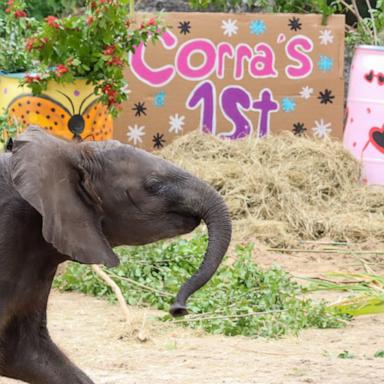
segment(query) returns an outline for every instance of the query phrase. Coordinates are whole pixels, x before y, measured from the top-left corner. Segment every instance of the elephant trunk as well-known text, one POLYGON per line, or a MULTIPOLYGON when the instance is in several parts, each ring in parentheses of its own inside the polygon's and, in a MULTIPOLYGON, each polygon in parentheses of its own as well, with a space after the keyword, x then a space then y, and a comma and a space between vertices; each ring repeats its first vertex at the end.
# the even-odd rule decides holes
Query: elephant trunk
POLYGON ((209 281, 219 266, 228 248, 231 238, 232 227, 229 212, 221 196, 210 186, 204 184, 193 199, 188 202, 189 207, 197 207, 192 210, 198 216, 206 223, 208 230, 208 246, 202 263, 198 271, 183 285, 179 291, 174 304, 171 307, 170 312, 173 317, 186 315, 188 312, 186 308, 186 302, 189 297, 209 281))

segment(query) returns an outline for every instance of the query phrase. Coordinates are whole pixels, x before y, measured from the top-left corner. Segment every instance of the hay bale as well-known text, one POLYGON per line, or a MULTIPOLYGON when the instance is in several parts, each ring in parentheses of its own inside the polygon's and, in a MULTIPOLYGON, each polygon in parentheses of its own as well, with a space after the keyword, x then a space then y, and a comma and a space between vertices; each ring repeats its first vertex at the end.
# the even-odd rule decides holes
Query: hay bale
POLYGON ((228 204, 234 223, 235 235, 243 239, 256 238, 270 245, 277 246, 293 245, 302 240, 316 240, 325 238, 340 241, 362 242, 375 240, 381 242, 384 234, 383 216, 384 210, 384 190, 379 187, 367 187, 360 183, 360 168, 358 162, 337 141, 300 138, 287 133, 261 140, 251 137, 244 140, 234 141, 221 140, 209 135, 194 132, 180 138, 164 149, 159 154, 205 180, 216 188, 228 204))

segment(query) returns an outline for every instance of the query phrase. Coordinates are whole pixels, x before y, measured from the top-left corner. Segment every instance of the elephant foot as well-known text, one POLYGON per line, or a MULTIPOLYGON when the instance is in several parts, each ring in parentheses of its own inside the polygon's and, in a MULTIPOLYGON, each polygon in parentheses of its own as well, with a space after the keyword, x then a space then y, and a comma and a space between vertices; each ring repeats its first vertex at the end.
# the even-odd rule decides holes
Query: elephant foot
POLYGON ((31 384, 94 384, 94 382, 68 359, 51 340, 47 330, 44 317, 42 321, 35 314, 33 317, 17 318, 12 319, 6 329, 1 332, 0 337, 0 375, 15 379, 24 381, 31 384))

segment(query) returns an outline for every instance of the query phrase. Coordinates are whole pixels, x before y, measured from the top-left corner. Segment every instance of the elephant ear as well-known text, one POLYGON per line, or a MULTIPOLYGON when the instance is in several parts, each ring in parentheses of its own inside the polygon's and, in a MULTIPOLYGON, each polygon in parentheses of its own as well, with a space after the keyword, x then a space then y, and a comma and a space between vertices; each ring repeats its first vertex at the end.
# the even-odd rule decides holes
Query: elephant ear
POLYGON ((101 224, 101 212, 100 202, 96 193, 92 186, 91 179, 82 166, 82 160, 83 156, 80 145, 65 141, 57 138, 36 127, 30 127, 14 142, 11 160, 11 176, 15 188, 21 196, 25 200, 41 214, 43 221, 43 236, 46 241, 51 244, 61 253, 76 261, 87 264, 103 264, 110 267, 118 265, 119 261, 107 240, 103 234, 101 224))

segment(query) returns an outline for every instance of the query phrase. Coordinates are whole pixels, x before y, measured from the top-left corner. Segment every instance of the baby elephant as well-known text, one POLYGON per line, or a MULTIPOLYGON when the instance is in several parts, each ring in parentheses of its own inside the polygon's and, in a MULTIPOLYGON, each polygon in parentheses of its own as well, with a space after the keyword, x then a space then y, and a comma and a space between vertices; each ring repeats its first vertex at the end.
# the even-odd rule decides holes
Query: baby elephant
POLYGON ((229 245, 231 234, 231 224, 228 211, 221 197, 209 185, 171 164, 146 152, 115 141, 72 143, 54 137, 37 127, 30 127, 14 142, 12 153, 0 154, 0 375, 35 384, 93 384, 91 380, 58 349, 49 336, 46 317, 47 301, 57 266, 64 261, 71 260, 87 264, 103 264, 109 267, 118 266, 119 260, 111 248, 120 245, 141 245, 191 232, 203 220, 208 228, 208 247, 201 267, 181 288, 170 310, 173 316, 186 315, 186 302, 189 296, 209 281, 219 265, 229 245))

